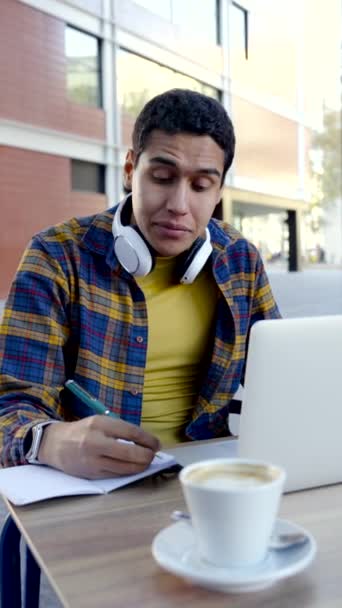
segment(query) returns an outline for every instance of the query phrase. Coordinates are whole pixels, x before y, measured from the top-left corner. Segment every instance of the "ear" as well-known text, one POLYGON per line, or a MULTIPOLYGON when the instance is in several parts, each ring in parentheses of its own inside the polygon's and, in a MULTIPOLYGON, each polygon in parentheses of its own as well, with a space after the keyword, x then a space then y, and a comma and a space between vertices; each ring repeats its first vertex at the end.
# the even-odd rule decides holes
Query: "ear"
POLYGON ((123 177, 124 187, 128 189, 127 190, 131 191, 132 187, 132 181, 134 169, 135 161, 135 154, 133 150, 129 149, 126 155, 126 157, 123 170, 123 177))

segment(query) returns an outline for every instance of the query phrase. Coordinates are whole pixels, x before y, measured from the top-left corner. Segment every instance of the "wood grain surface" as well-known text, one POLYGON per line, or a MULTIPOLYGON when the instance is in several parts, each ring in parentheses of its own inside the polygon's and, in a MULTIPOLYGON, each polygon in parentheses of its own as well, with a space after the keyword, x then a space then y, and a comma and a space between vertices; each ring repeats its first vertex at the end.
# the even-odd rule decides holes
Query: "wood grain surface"
POLYGON ((61 498, 23 507, 15 507, 6 501, 7 506, 26 540, 63 604, 67 608, 192 608, 228 608, 342 608, 342 485, 338 485, 290 494, 283 497, 280 516, 298 523, 311 531, 318 543, 318 553, 314 561, 304 572, 278 583, 264 591, 233 595, 210 591, 190 584, 177 577, 162 570, 155 562, 151 553, 151 543, 156 533, 170 523, 170 511, 185 507, 178 479, 174 477, 147 479, 103 496, 61 498))

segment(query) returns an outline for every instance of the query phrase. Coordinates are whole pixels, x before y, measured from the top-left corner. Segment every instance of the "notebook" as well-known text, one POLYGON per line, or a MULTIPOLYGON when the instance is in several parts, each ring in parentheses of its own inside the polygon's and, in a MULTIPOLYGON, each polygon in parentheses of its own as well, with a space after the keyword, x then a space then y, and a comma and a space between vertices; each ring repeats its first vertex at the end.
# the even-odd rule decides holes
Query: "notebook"
POLYGON ((242 457, 266 461, 282 465, 287 471, 286 492, 335 483, 342 482, 342 315, 332 316, 260 321, 251 328, 238 436, 238 440, 222 440, 215 444, 204 443, 169 450, 182 466, 207 458, 242 457))
POLYGON ((26 465, 8 468, 0 470, 0 492, 15 505, 24 505, 43 500, 56 497, 78 495, 105 494, 143 478, 152 475, 169 468, 176 464, 172 456, 162 452, 158 452, 149 467, 143 472, 136 474, 103 479, 89 480, 69 475, 59 470, 47 466, 33 465, 26 465))

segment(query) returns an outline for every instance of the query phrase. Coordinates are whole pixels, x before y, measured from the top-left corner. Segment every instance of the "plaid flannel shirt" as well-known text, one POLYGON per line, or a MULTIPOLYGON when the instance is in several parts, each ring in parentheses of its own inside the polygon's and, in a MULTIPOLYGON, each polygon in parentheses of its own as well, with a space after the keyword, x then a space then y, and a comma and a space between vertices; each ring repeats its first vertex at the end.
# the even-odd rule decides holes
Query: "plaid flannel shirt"
MULTIPOLYGON (((77 399, 62 388, 66 379, 73 378, 123 419, 139 425, 141 416, 148 333, 147 311, 144 296, 133 277, 120 266, 114 254, 112 230, 114 208, 103 213, 84 218, 76 218, 43 231, 34 237, 23 257, 8 297, 0 331, 0 461, 3 466, 25 464, 24 437, 32 425, 47 419, 73 420, 77 416, 77 399)), ((229 404, 243 377, 249 329, 258 319, 277 318, 279 315, 258 250, 229 225, 213 219, 209 225, 213 248, 211 260, 213 274, 220 292, 218 301, 212 351, 209 355, 202 385, 185 432, 190 439, 204 439, 227 434, 227 420, 229 404)))

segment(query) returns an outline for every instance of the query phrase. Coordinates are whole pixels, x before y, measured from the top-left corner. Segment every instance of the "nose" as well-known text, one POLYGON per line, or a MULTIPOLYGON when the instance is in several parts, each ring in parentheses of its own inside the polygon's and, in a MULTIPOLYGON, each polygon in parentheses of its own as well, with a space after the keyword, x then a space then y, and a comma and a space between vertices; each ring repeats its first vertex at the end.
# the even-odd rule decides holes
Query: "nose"
POLYGON ((175 186, 169 193, 167 204, 167 209, 170 213, 178 215, 186 215, 189 209, 189 204, 190 190, 189 186, 185 180, 178 182, 175 186))

